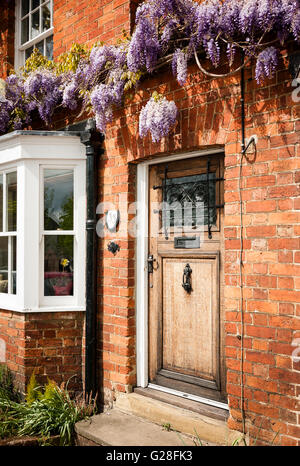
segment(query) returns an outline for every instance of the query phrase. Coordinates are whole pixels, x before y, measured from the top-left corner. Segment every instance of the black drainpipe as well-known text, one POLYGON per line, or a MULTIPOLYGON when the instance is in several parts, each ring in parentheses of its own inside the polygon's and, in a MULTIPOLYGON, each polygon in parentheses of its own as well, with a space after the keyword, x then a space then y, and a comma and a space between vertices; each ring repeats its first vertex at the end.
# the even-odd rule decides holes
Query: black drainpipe
POLYGON ((86 265, 86 304, 85 335, 85 398, 91 397, 95 398, 98 390, 97 381, 97 350, 96 346, 97 342, 96 320, 97 310, 97 267, 96 269, 97 253, 96 224, 97 182, 97 156, 103 153, 102 145, 104 138, 102 134, 95 131, 95 124, 93 120, 86 120, 88 121, 68 126, 66 130, 80 136, 81 142, 85 145, 86 157, 86 265))
POLYGON ((92 134, 88 132, 81 133, 81 142, 85 145, 86 153, 86 215, 86 305, 86 318, 85 323, 86 327, 85 336, 85 394, 86 398, 90 396, 95 397, 97 384, 96 381, 96 279, 95 275, 96 267, 96 237, 95 233, 96 223, 96 200, 95 159, 95 149, 92 140, 92 134))

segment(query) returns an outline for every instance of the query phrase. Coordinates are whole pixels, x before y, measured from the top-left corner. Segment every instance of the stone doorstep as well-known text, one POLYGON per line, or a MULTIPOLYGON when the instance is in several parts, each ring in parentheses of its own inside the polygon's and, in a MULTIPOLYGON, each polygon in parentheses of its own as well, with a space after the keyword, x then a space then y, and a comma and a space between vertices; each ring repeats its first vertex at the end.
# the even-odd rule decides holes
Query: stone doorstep
MULTIPOLYGON (((164 429, 162 425, 158 425, 131 414, 125 413, 116 408, 114 408, 106 412, 92 417, 88 420, 81 421, 76 424, 75 429, 77 440, 77 445, 84 446, 142 446, 196 446, 192 437, 173 431, 164 429)), ((202 442, 203 446, 209 446, 208 442, 202 442)))
POLYGON ((221 445, 225 446, 229 445, 241 435, 239 432, 230 431, 227 426, 227 417, 215 418, 205 414, 196 412, 136 393, 131 393, 117 397, 114 408, 103 413, 92 417, 88 420, 77 423, 75 428, 79 445, 139 446, 193 446, 200 445, 199 438, 203 446, 221 445), (165 429, 163 425, 171 427, 169 431, 165 429))
MULTIPOLYGON (((224 413, 219 412, 219 416, 214 416, 212 412, 205 410, 201 412, 196 412, 186 408, 190 405, 182 406, 176 406, 168 402, 168 397, 173 396, 168 394, 164 401, 135 393, 131 393, 118 397, 115 403, 115 408, 121 411, 138 417, 159 425, 170 424, 171 429, 185 435, 191 436, 214 445, 230 446, 235 440, 241 436, 240 432, 230 430, 227 425, 228 411, 224 413)), ((219 408, 216 409, 220 411, 226 411, 219 408)))

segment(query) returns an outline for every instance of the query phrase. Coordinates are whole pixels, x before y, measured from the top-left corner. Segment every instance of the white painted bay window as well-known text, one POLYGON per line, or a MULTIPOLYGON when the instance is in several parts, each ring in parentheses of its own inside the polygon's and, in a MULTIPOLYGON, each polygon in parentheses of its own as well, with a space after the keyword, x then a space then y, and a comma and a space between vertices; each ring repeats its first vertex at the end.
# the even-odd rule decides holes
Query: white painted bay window
POLYGON ((85 179, 86 162, 85 147, 80 141, 79 136, 70 133, 59 132, 17 131, 0 138, 0 308, 23 311, 64 310, 85 310, 85 230, 86 208, 85 179))

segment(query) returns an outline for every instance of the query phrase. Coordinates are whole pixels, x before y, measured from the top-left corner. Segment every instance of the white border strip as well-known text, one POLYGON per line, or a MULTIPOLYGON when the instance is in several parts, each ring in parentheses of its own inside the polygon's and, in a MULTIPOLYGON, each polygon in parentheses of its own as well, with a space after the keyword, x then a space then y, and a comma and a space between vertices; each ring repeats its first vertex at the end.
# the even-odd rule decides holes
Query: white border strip
POLYGON ((219 408, 229 411, 229 407, 228 404, 201 397, 194 395, 188 394, 184 392, 178 391, 170 388, 164 387, 150 383, 149 382, 148 387, 149 388, 177 396, 187 399, 205 404, 219 408))
POLYGON ((147 265, 148 243, 148 175, 149 171, 148 166, 144 164, 140 164, 137 168, 137 204, 138 208, 137 213, 137 235, 136 248, 137 254, 136 277, 136 316, 137 336, 136 340, 137 356, 137 385, 144 388, 147 386, 148 382, 148 280, 147 265))

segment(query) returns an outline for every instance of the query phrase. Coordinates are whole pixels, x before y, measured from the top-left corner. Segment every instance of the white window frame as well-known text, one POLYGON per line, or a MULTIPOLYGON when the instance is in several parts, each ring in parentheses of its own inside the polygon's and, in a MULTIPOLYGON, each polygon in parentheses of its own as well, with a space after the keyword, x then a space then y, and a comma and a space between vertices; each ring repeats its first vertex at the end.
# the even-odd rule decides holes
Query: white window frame
MULTIPOLYGON (((7 216, 7 175, 10 173, 17 172, 17 187, 18 185, 18 170, 17 166, 9 164, 2 167, 0 165, 0 172, 3 176, 3 231, 0 231, 0 237, 5 237, 9 238, 8 241, 8 293, 0 293, 0 302, 16 302, 16 294, 12 294, 11 289, 12 258, 11 239, 12 237, 16 237, 16 244, 18 239, 18 205, 17 208, 17 220, 16 231, 8 231, 7 216)), ((17 287, 18 285, 18 273, 16 273, 17 279, 17 287)), ((17 199, 18 197, 18 190, 17 192, 17 199)), ((16 259, 17 262, 17 256, 16 259)))
MULTIPOLYGON (((48 37, 53 36, 54 31, 53 22, 53 0, 50 0, 51 16, 51 20, 50 28, 43 32, 42 32, 32 39, 29 40, 23 44, 21 42, 21 14, 22 0, 16 0, 15 15, 15 69, 19 68, 25 64, 25 51, 36 44, 43 40, 44 42, 48 37)), ((49 0, 42 0, 42 4, 47 2, 49 0)), ((38 6, 40 9, 42 5, 38 6)), ((29 31, 30 29, 30 23, 29 25, 29 31)))
POLYGON ((17 197, 17 282, 16 295, 0 293, 0 308, 22 312, 39 312, 84 311, 85 307, 86 221, 86 161, 85 146, 80 142, 81 137, 63 132, 47 132, 47 136, 35 131, 17 131, 0 137, 0 171, 17 171, 18 188, 17 197), (44 168, 72 168, 74 173, 74 245, 73 296, 44 296, 44 278, 43 215, 44 193, 42 175, 44 168))
POLYGON ((41 306, 54 307, 59 305, 70 306, 78 301, 79 297, 79 288, 84 285, 78 280, 80 276, 80 270, 82 270, 82 262, 83 258, 79 246, 82 242, 82 238, 80 226, 84 220, 81 213, 84 212, 84 205, 79 210, 80 199, 84 198, 85 194, 82 189, 82 185, 81 167, 76 164, 65 164, 57 165, 57 162, 53 162, 46 165, 40 163, 40 251, 40 300, 41 306), (73 191, 74 201, 73 224, 73 230, 65 230, 53 231, 44 230, 44 169, 56 169, 58 168, 64 170, 73 170, 73 191), (44 241, 46 235, 69 235, 73 236, 73 260, 74 264, 73 279, 73 296, 44 296, 44 241))

